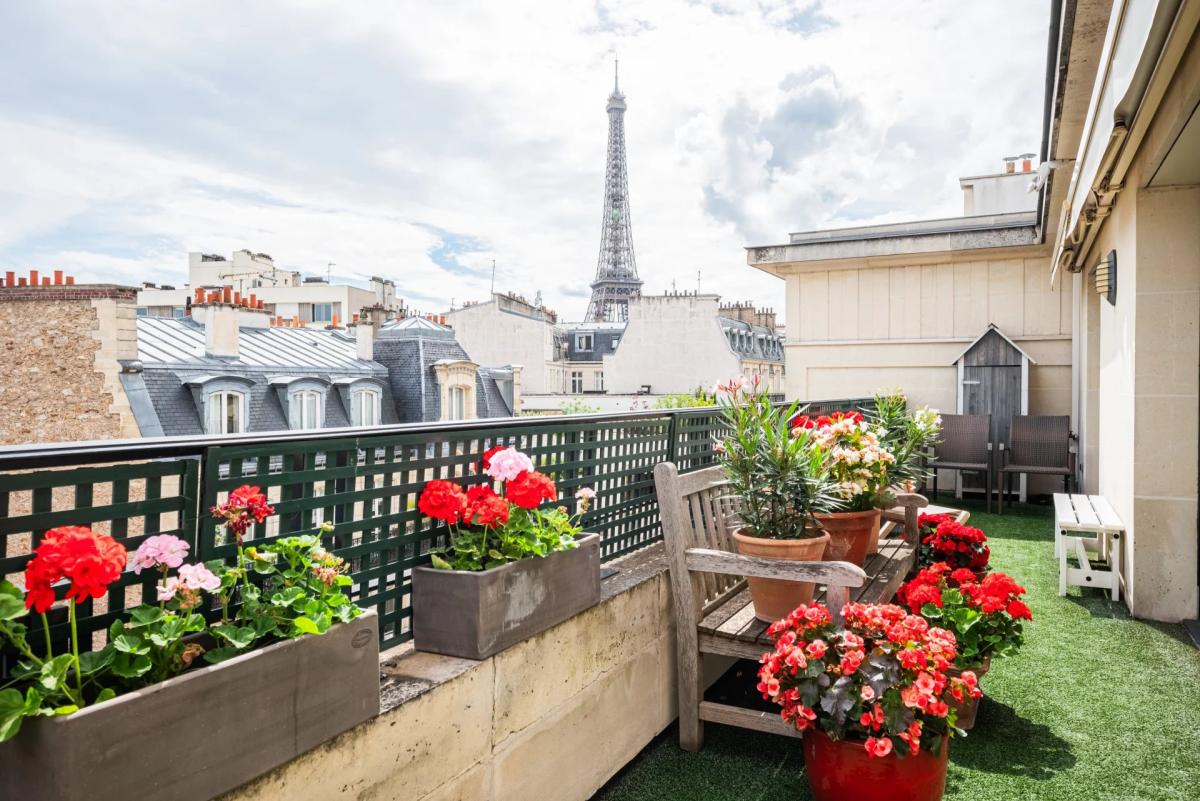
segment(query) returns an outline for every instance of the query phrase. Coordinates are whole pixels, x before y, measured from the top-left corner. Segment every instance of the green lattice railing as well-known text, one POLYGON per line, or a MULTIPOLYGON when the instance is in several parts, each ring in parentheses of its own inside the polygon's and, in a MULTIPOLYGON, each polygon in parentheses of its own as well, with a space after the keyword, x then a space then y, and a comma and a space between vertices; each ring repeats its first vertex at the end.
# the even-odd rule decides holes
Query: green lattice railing
MULTIPOLYGON (((386 648, 410 639, 409 573, 446 534, 414 509, 421 487, 432 477, 480 481, 473 469, 484 449, 501 442, 518 446, 557 481, 564 504, 572 505, 575 489, 589 485, 599 493, 585 527, 601 534, 606 561, 654 542, 661 537, 652 468, 663 460, 675 461, 685 471, 713 463, 712 441, 720 421, 715 408, 550 418, 532 418, 191 439, 172 438, 0 448, 0 574, 16 580, 44 530, 57 525, 85 524, 112 534, 133 550, 150 533, 172 533, 187 540, 198 559, 231 558, 234 545, 223 541, 207 509, 246 482, 263 487, 278 513, 251 536, 264 539, 312 531, 322 520, 334 523, 325 545, 351 561, 356 603, 379 611, 382 643, 386 648)), ((81 608, 81 624, 97 644, 116 612, 153 598, 153 576, 127 574, 104 599, 81 608)), ((857 406, 862 400, 815 403, 820 411, 857 406)))

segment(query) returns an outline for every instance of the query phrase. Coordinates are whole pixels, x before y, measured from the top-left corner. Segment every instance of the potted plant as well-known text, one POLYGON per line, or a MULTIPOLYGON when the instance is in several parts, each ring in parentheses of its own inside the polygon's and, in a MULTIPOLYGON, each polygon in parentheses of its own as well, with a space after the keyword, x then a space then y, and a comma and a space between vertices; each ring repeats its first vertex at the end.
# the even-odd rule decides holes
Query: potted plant
MULTIPOLYGON (((942 421, 938 412, 926 406, 909 412, 906 395, 898 391, 876 394, 873 407, 869 412, 869 420, 882 448, 892 455, 892 461, 886 464, 885 488, 877 499, 875 504, 883 510, 895 505, 895 491, 914 492, 924 481, 926 472, 924 462, 929 449, 939 441, 942 421)), ((878 552, 879 529, 875 526, 867 551, 868 555, 878 552)))
MULTIPOLYGON (((809 431, 800 431, 793 437, 788 424, 798 405, 785 409, 777 408, 756 384, 739 377, 720 387, 725 436, 716 445, 717 457, 729 480, 730 490, 739 502, 736 523, 732 534, 737 551, 742 554, 797 561, 821 561, 831 537, 814 524, 813 514, 837 508, 832 485, 826 473, 824 457, 813 445, 809 431)), ((781 619, 798 606, 811 601, 814 589, 813 583, 749 577, 748 582, 757 618, 768 621, 781 619)))
POLYGON ((980 579, 988 569, 990 553, 986 535, 981 529, 960 523, 950 514, 923 515, 918 518, 921 540, 919 555, 919 563, 926 566, 939 562, 946 562, 951 569, 966 568, 975 572, 980 579))
POLYGON ((758 688, 764 698, 780 706, 782 719, 803 733, 805 765, 815 801, 937 801, 944 793, 949 739, 955 732, 955 712, 950 702, 978 694, 974 673, 965 670, 958 678, 947 674, 957 655, 954 635, 895 605, 867 605, 852 603, 843 608, 844 624, 839 626, 821 603, 800 607, 768 629, 776 648, 761 657, 758 688))
MULTIPOLYGON (((0 779, 0 797, 35 799, 211 798, 237 786, 379 713, 378 629, 374 612, 364 614, 344 594, 351 581, 344 561, 321 548, 317 537, 290 537, 256 548, 239 548, 237 564, 185 562, 190 545, 171 535, 150 535, 132 555, 113 537, 82 527, 63 527, 47 531, 24 571, 25 591, 8 582, 0 583, 0 639, 20 655, 14 671, 0 684, 0 742, 0 779), (86 598, 103 598, 125 569, 157 571, 156 604, 143 604, 116 615, 103 646, 94 651, 78 631, 76 606, 86 598), (68 615, 71 647, 60 653, 54 649, 46 613, 64 597, 68 615), (154 771, 130 770, 138 764, 153 764, 154 771)), ((257 487, 241 487, 215 511, 239 543, 248 527, 274 513, 257 487)))
MULTIPOLYGON (((1009 576, 998 571, 989 573, 980 580, 975 572, 966 567, 953 568, 947 562, 939 562, 922 570, 899 590, 897 599, 915 614, 919 614, 933 625, 941 626, 954 633, 958 644, 958 653, 950 673, 954 675, 970 669, 980 679, 988 672, 993 656, 1005 657, 1015 653, 1023 643, 1023 621, 1032 620, 1032 610, 1020 599, 1026 590, 1009 576)), ((970 730, 976 721, 979 698, 969 698, 957 703, 959 728, 970 730)))
POLYGON ((542 508, 558 499, 557 487, 550 477, 537 471, 529 457, 515 448, 498 446, 484 453, 479 466, 492 481, 465 489, 446 479, 427 482, 418 501, 418 510, 448 527, 449 544, 431 551, 431 565, 414 568, 412 576, 414 646, 419 650, 481 660, 595 605, 600 599, 600 535, 583 533, 579 521, 595 497, 594 489, 582 488, 575 495, 579 511, 573 516, 562 506, 542 508))
POLYGON ((837 412, 831 415, 812 418, 801 414, 792 420, 792 432, 796 437, 808 436, 823 459, 836 486, 835 495, 842 503, 843 511, 818 513, 815 520, 831 537, 825 558, 829 560, 844 560, 860 566, 864 564, 870 543, 878 540, 881 515, 879 507, 882 495, 889 487, 889 468, 895 457, 883 447, 874 426, 859 412, 837 412))

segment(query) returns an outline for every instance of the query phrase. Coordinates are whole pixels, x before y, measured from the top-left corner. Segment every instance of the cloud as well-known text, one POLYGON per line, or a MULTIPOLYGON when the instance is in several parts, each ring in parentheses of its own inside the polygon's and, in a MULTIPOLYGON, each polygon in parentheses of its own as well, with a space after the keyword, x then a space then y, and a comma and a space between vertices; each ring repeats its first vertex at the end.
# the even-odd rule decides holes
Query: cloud
POLYGON ((954 214, 961 206, 956 176, 993 169, 1008 152, 1037 149, 1045 9, 1037 2, 822 3, 811 0, 605 0, 601 2, 424 2, 360 4, 354 12, 309 0, 183 4, 144 2, 100 5, 65 1, 0 4, 0 28, 7 33, 0 71, 21 78, 0 84, 0 268, 64 268, 87 280, 183 282, 187 251, 268 251, 286 266, 346 280, 382 275, 396 279, 398 292, 429 310, 487 295, 496 259, 497 288, 542 295, 568 319, 583 316, 598 246, 612 53, 620 54, 630 171, 631 210, 639 269, 649 292, 695 284, 698 271, 702 288, 783 308, 781 282, 745 267, 743 246, 784 241, 789 230, 954 214))

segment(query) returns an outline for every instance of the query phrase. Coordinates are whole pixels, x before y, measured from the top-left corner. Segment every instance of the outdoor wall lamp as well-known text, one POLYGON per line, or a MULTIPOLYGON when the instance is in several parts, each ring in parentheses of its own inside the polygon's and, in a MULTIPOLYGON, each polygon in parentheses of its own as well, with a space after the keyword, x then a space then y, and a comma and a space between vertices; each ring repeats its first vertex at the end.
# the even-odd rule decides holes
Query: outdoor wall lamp
POLYGON ((1095 290, 1097 294, 1104 296, 1110 304, 1115 306, 1117 287, 1117 255, 1115 249, 1109 252, 1106 257, 1096 264, 1094 271, 1095 290))

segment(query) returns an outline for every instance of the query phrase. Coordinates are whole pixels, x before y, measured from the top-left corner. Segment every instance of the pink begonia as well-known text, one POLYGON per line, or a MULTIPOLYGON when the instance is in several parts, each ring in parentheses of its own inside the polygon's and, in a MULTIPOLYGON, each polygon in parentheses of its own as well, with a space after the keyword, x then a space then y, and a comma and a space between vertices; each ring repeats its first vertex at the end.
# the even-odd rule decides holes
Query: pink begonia
POLYGON ((165 534, 148 537, 138 548, 130 560, 130 564, 135 574, 140 574, 142 569, 159 567, 176 568, 181 566, 189 551, 190 547, 188 543, 177 537, 165 534))
POLYGON ((511 481, 524 472, 533 472, 535 468, 529 457, 515 448, 510 447, 491 455, 486 472, 491 478, 497 481, 511 481))
POLYGON ((221 579, 204 565, 198 563, 181 566, 178 571, 180 580, 184 582, 190 590, 202 590, 211 592, 220 588, 221 579))

